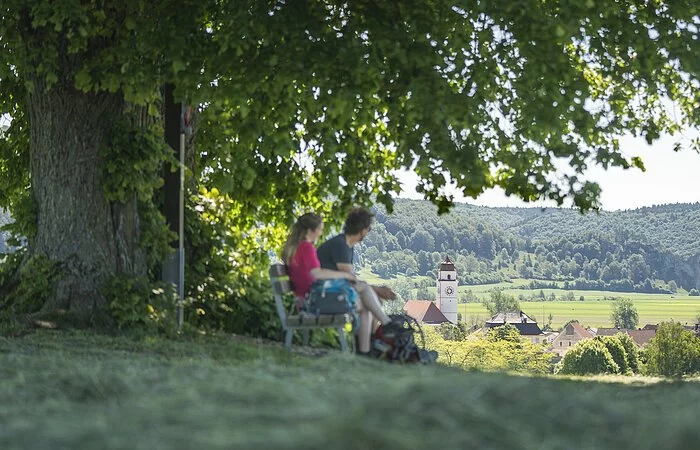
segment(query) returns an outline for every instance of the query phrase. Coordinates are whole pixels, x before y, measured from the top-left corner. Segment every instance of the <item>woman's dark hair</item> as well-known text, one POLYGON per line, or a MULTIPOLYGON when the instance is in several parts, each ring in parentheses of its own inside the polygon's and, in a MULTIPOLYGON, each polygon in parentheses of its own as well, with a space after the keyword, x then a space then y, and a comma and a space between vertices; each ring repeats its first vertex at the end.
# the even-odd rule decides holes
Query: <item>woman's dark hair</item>
POLYGON ((313 213, 306 213, 298 218, 292 228, 282 251, 282 259, 288 266, 295 255, 297 248, 306 237, 308 231, 316 230, 321 224, 323 220, 320 215, 313 213))
POLYGON ((372 227, 371 226, 374 215, 371 211, 363 207, 355 207, 350 212, 345 219, 344 230, 345 234, 352 235, 358 234, 363 229, 372 227))

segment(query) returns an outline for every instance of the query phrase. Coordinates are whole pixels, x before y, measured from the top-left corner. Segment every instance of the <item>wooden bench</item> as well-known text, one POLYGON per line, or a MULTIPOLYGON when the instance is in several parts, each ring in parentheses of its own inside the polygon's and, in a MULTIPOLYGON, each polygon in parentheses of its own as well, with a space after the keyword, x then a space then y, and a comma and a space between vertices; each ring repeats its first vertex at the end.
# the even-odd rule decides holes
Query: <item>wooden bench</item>
MULTIPOLYGON (((282 296, 292 292, 293 287, 288 275, 287 266, 281 263, 271 264, 269 272, 276 309, 285 333, 285 340, 284 345, 287 350, 291 350, 293 334, 295 330, 302 330, 302 343, 304 346, 308 345, 310 329, 320 329, 333 328, 337 330, 341 349, 345 351, 351 350, 348 345, 345 334, 345 325, 351 321, 349 314, 328 314, 314 315, 310 313, 290 314, 286 314, 282 296)), ((295 311, 295 305, 292 305, 292 311, 295 311)))

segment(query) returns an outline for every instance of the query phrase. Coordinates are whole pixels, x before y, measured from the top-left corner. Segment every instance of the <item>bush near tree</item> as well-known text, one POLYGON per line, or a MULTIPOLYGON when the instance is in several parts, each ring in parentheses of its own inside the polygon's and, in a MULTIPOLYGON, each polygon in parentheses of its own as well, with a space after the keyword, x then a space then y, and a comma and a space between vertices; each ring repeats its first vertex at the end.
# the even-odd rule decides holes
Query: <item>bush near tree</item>
POLYGON ((489 329, 486 337, 489 341, 494 342, 504 341, 511 342, 515 344, 519 344, 525 342, 522 338, 521 334, 515 326, 509 323, 496 327, 489 329))
POLYGON ((461 321, 456 324, 448 323, 450 322, 443 323, 436 327, 435 329, 438 333, 444 340, 453 341, 464 341, 469 334, 467 324, 461 321))
POLYGON ((618 338, 617 336, 598 336, 593 338, 603 343, 609 352, 619 369, 619 373, 623 374, 627 374, 629 369, 628 356, 625 348, 618 338))
POLYGON ((463 341, 445 340, 436 329, 427 326, 424 330, 426 339, 426 348, 439 352, 438 363, 467 370, 498 371, 510 371, 531 374, 541 374, 552 373, 552 354, 547 351, 545 346, 534 344, 529 341, 518 338, 514 339, 511 333, 506 330, 504 336, 496 333, 480 337, 475 336, 463 341))
POLYGON ((562 360, 557 366, 556 373, 570 375, 609 374, 614 374, 619 373, 619 367, 613 358, 605 344, 602 341, 594 339, 586 339, 581 341, 565 354, 562 360))
POLYGON ((625 333, 620 332, 614 336, 621 344, 625 351, 627 358, 627 364, 630 371, 634 373, 638 373, 640 368, 639 353, 637 345, 629 335, 625 333))

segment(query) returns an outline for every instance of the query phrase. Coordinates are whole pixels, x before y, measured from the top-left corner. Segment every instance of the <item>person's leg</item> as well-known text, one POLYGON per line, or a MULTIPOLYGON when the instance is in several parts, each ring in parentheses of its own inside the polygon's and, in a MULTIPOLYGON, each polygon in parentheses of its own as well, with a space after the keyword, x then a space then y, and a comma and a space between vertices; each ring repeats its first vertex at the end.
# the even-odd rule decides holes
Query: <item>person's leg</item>
POLYGON ((358 331, 358 351, 364 353, 369 352, 371 348, 371 335, 376 327, 377 321, 374 317, 378 318, 379 322, 385 325, 391 321, 387 314, 382 310, 380 301, 374 290, 368 284, 361 282, 356 285, 356 289, 359 295, 359 301, 357 307, 360 317, 360 327, 358 331))
POLYGON ((374 318, 369 310, 363 309, 360 313, 360 327, 358 331, 358 351, 362 353, 366 353, 370 351, 371 345, 372 322, 374 322, 374 318))
MULTIPOLYGON (((372 287, 368 284, 364 282, 359 282, 355 287, 359 295, 360 301, 362 303, 363 309, 368 310, 384 325, 392 321, 387 314, 383 311, 380 300, 372 287)), ((373 323, 371 328, 373 328, 373 323)))

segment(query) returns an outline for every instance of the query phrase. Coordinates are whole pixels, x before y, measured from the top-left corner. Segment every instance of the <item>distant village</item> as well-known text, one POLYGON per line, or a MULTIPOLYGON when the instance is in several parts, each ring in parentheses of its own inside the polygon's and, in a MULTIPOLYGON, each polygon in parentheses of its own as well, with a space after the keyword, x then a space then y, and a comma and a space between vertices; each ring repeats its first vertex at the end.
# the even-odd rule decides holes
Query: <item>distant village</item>
MULTIPOLYGON (((490 329, 509 324, 515 327, 520 333, 522 338, 537 344, 550 344, 550 351, 559 357, 563 357, 566 352, 580 341, 586 339, 591 339, 597 336, 612 336, 618 333, 625 333, 632 339, 639 348, 645 347, 656 334, 658 324, 647 324, 643 327, 636 329, 614 328, 585 328, 575 320, 570 321, 559 331, 542 331, 536 320, 521 311, 516 312, 498 313, 487 320, 483 328, 475 329, 473 333, 482 333, 490 329)), ((454 265, 448 256, 439 266, 437 278, 437 292, 435 301, 416 300, 408 300, 403 307, 406 314, 412 317, 423 325, 436 326, 445 323, 456 324, 458 319, 457 310, 457 290, 458 282, 457 275, 454 265)), ((700 335, 698 324, 684 327, 700 335)))

